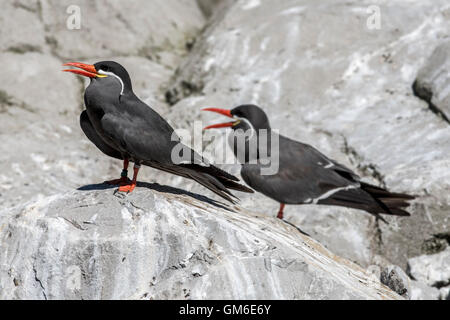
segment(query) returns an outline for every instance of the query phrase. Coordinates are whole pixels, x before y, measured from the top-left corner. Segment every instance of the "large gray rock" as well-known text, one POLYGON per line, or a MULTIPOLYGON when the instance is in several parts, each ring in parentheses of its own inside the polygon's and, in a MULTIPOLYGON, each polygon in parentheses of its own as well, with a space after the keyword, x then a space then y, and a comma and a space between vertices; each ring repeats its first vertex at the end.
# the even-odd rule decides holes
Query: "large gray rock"
MULTIPOLYGON (((298 226, 332 251, 365 267, 374 263, 384 268, 393 263, 405 269, 409 258, 438 251, 449 244, 438 236, 449 232, 450 130, 447 122, 430 110, 430 103, 416 97, 411 87, 415 79, 428 79, 424 70, 441 71, 433 78, 433 103, 444 111, 445 106, 435 98, 446 97, 445 63, 433 62, 435 49, 448 39, 450 10, 446 0, 406 2, 398 0, 388 1, 269 1, 189 0, 117 2, 102 1, 5 0, 0 15, 0 55, 3 65, 0 82, 0 207, 6 208, 76 188, 83 185, 117 177, 122 164, 104 156, 82 135, 77 119, 83 105, 82 93, 86 83, 61 72, 61 64, 69 59, 90 62, 107 59, 119 60, 130 71, 136 93, 170 121, 175 128, 191 128, 193 121, 200 119, 209 123, 223 118, 200 113, 199 109, 205 106, 230 107, 249 102, 260 104, 268 113, 274 127, 290 137, 312 144, 328 155, 355 170, 367 181, 421 196, 411 208, 413 216, 409 218, 388 217, 389 225, 380 224, 367 214, 360 211, 342 208, 310 206, 289 206, 286 210, 286 219, 298 226), (67 30, 68 5, 78 5, 81 9, 81 30, 67 30), (377 4, 381 11, 381 29, 367 29, 368 8, 377 4)), ((140 175, 142 181, 157 181, 197 192, 206 192, 193 182, 145 168, 140 175)), ((279 204, 263 196, 239 194, 242 206, 269 216, 276 215, 279 204)), ((225 165, 227 170, 238 174, 239 165, 225 165)), ((437 49, 439 61, 446 58, 445 49, 437 49)), ((215 140, 223 143, 224 136, 215 140)))
POLYGON ((411 291, 411 300, 437 300, 441 298, 441 294, 439 290, 437 288, 431 287, 424 283, 419 281, 412 280, 410 281, 411 291))
POLYGON ((2 9, 0 12, 0 51, 4 51, 13 52, 21 54, 27 52, 41 52, 45 50, 46 44, 44 26, 41 21, 38 13, 39 9, 38 2, 35 0, 31 1, 2 1, 2 9))
POLYGON ((417 257, 412 258, 408 260, 408 271, 412 278, 427 284, 430 286, 441 287, 445 286, 450 285, 450 248, 447 248, 446 250, 436 254, 430 255, 424 255, 417 257))
POLYGON ((202 28, 205 22, 205 18, 195 1, 185 0, 159 0, 147 1, 143 0, 128 2, 114 2, 103 0, 93 3, 87 0, 63 0, 41 1, 40 14, 42 21, 46 28, 48 41, 52 44, 54 52, 63 57, 89 57, 127 55, 136 55, 147 56, 157 60, 161 58, 157 53, 164 52, 184 51, 185 43, 202 28), (67 11, 70 6, 79 6, 81 15, 80 30, 67 28, 67 21, 70 15, 67 11))
POLYGON ((295 228, 277 219, 212 201, 204 197, 157 185, 143 184, 129 196, 115 196, 112 189, 101 190, 105 185, 89 186, 80 191, 43 198, 39 201, 0 211, 0 243, 2 250, 0 257, 0 299, 254 299, 402 299, 367 272, 351 262, 333 254, 311 238, 303 235, 295 228))
POLYGON ((418 75, 414 87, 417 95, 429 103, 433 111, 443 116, 450 125, 450 41, 446 41, 437 47, 424 66, 423 66, 418 75))
POLYGON ((397 266, 392 265, 385 268, 381 273, 380 277, 380 281, 391 289, 408 300, 411 296, 410 278, 406 274, 401 268, 397 266))

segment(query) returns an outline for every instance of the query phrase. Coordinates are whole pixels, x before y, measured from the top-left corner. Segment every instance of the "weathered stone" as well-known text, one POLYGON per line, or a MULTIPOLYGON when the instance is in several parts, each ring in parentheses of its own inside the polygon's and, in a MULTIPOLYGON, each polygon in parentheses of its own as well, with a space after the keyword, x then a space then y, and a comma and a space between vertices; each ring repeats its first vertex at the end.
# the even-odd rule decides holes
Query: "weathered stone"
MULTIPOLYGON (((39 7, 36 1, 2 1, 2 9, 0 12, 0 51, 7 51, 22 54, 28 52, 33 52, 45 50, 46 43, 44 27, 39 17, 39 7)), ((3 58, 1 61, 4 62, 3 58)))
POLYGON ((113 190, 104 185, 86 187, 84 191, 78 191, 46 198, 14 208, 0 211, 0 238, 3 253, 0 257, 0 299, 260 299, 402 299, 358 266, 331 253, 314 240, 301 234, 297 229, 279 220, 212 201, 204 197, 157 185, 142 184, 129 196, 115 196, 113 190))
POLYGON ((409 299, 411 295, 410 280, 406 274, 401 268, 397 266, 392 265, 387 267, 381 272, 380 279, 381 282, 397 293, 407 299, 409 299))
POLYGON ((424 255, 417 257, 412 258, 408 260, 408 272, 412 278, 422 282, 428 284, 429 286, 440 287, 446 286, 450 284, 450 248, 447 248, 446 250, 436 254, 430 255, 424 255))
POLYGON ((179 50, 184 50, 187 38, 195 35, 205 22, 204 16, 194 1, 185 0, 173 1, 159 0, 147 1, 143 0, 128 2, 113 2, 104 0, 93 2, 86 0, 63 0, 52 0, 42 2, 42 19, 48 34, 54 41, 54 50, 59 56, 68 57, 89 57, 127 55, 149 55, 153 57, 160 51, 179 50), (67 27, 67 21, 74 12, 66 13, 70 6, 79 6, 81 15, 80 29, 71 29, 67 27))
POLYGON ((450 300, 450 287, 445 287, 440 289, 440 300, 450 300))
POLYGON ((437 288, 431 287, 419 281, 412 280, 410 281, 411 289, 411 300, 437 300, 440 298, 441 294, 439 290, 437 288))
POLYGON ((429 107, 435 112, 441 115, 450 125, 450 54, 450 41, 446 41, 438 46, 420 71, 414 84, 414 89, 417 95, 429 103, 429 107))
MULTIPOLYGON (((375 264, 383 268, 393 263, 405 269, 408 259, 426 253, 438 253, 448 246, 448 240, 435 236, 449 233, 450 130, 447 122, 430 110, 431 104, 416 96, 412 89, 414 80, 429 79, 432 92, 431 102, 444 112, 447 93, 445 42, 449 35, 450 9, 446 0, 409 3, 397 0, 375 4, 381 8, 381 28, 372 30, 367 27, 368 7, 373 1, 247 1, 192 1, 188 0, 119 2, 10 0, 5 2, 0 17, 0 56, 3 68, 0 79, 0 207, 5 208, 116 177, 120 170, 121 162, 106 158, 85 138, 78 125, 78 117, 82 107, 84 83, 73 76, 61 73, 61 63, 70 60, 92 62, 109 59, 120 61, 132 74, 135 92, 166 118, 176 128, 190 128, 196 119, 207 122, 222 121, 222 117, 199 112, 201 107, 231 107, 244 103, 257 103, 266 110, 274 127, 287 136, 313 145, 326 154, 358 172, 366 180, 392 189, 419 195, 410 218, 387 217, 390 225, 380 224, 369 215, 357 210, 320 206, 288 206, 284 217, 334 252, 363 266, 375 264), (81 30, 68 30, 66 24, 69 4, 81 7, 81 30), (166 104, 165 92, 171 93, 169 101, 172 107, 166 104)), ((155 181, 212 196, 199 185, 181 178, 145 168, 140 175, 140 181, 155 181)), ((278 210, 278 203, 258 194, 250 195, 238 194, 242 206, 272 217, 278 210)), ((230 172, 239 173, 239 165, 223 165, 230 172)), ((435 288, 426 288, 429 297, 437 297, 435 288)), ((202 269, 193 268, 193 274, 202 274, 202 269)), ((221 136, 216 142, 226 141, 221 136)))

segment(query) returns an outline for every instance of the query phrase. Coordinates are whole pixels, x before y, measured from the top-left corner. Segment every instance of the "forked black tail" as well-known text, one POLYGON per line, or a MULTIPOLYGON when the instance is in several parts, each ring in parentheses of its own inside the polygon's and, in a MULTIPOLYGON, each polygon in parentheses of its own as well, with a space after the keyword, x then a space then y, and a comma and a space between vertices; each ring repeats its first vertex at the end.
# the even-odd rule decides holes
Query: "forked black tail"
POLYGON ((361 182, 361 189, 370 194, 384 211, 379 213, 391 215, 404 216, 410 216, 410 213, 403 209, 409 206, 408 201, 416 199, 416 197, 411 195, 400 193, 392 193, 385 189, 365 183, 361 182))
POLYGON ((379 215, 381 214, 403 216, 410 216, 409 212, 404 209, 409 206, 408 201, 415 199, 415 196, 399 193, 392 193, 385 189, 362 182, 360 182, 360 188, 353 188, 339 191, 328 198, 321 200, 317 203, 321 204, 341 206, 363 210, 372 214, 387 223, 388 222, 379 215))

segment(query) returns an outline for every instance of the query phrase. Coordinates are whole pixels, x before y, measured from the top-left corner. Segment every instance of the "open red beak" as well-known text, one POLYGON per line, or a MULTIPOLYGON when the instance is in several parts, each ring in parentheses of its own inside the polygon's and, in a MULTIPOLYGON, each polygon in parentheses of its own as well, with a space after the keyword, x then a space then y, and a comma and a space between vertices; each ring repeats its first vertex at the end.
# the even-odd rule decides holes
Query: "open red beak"
POLYGON ((92 65, 76 62, 69 62, 71 63, 66 63, 62 65, 65 66, 69 66, 78 68, 83 70, 73 69, 68 69, 62 71, 64 72, 70 72, 84 76, 91 78, 98 77, 99 75, 93 64, 92 65))
MULTIPOLYGON (((204 111, 208 111, 218 113, 224 115, 228 117, 233 118, 233 115, 231 114, 231 110, 222 109, 214 108, 205 108, 201 110, 204 111)), ((235 123, 236 125, 236 121, 231 122, 212 125, 206 127, 202 130, 206 130, 216 128, 221 128, 232 127, 235 123)))

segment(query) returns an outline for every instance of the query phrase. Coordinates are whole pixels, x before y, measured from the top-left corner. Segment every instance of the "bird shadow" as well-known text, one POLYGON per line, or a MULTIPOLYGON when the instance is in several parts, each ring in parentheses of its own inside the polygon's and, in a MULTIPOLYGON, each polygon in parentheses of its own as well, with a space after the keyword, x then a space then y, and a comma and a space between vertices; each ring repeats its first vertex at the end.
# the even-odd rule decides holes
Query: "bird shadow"
MULTIPOLYGON (((209 204, 216 207, 232 212, 235 212, 231 208, 227 207, 226 204, 220 202, 212 199, 206 196, 194 193, 181 189, 164 185, 161 185, 157 183, 137 182, 137 187, 145 188, 159 192, 171 194, 176 195, 184 195, 209 204)), ((83 191, 94 191, 103 190, 116 189, 119 187, 116 185, 112 185, 103 183, 96 184, 86 185, 79 188, 76 190, 83 191)))
POLYGON ((302 230, 297 226, 292 223, 287 221, 283 219, 282 221, 287 224, 293 227, 302 234, 306 236, 311 237, 310 235, 302 230))

